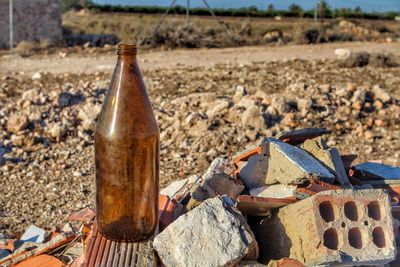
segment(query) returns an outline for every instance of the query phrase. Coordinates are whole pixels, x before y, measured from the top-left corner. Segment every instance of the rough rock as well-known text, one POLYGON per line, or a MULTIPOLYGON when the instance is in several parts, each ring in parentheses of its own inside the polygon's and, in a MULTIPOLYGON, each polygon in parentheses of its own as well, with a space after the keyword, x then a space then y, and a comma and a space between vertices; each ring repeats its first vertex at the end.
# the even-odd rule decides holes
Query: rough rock
POLYGON ((241 119, 243 126, 249 126, 257 130, 259 130, 265 128, 265 123, 263 117, 261 116, 259 108, 256 106, 251 106, 244 111, 241 119))
POLYGON ((78 114, 78 120, 79 118, 82 122, 82 128, 85 130, 94 130, 95 126, 95 122, 101 110, 101 106, 99 105, 95 105, 91 103, 88 103, 80 110, 78 114))
POLYGON ((248 189, 259 187, 276 183, 286 184, 300 184, 310 178, 322 179, 330 182, 334 181, 335 177, 332 173, 314 158, 305 151, 300 148, 285 143, 273 138, 266 138, 261 145, 261 154, 254 155, 250 157, 247 163, 241 170, 239 175, 248 189))
POLYGON ((248 254, 255 250, 255 260, 258 256, 258 248, 255 238, 242 214, 235 208, 229 198, 218 196, 207 200, 196 208, 183 215, 171 224, 161 233, 155 237, 153 245, 163 263, 167 266, 181 267, 192 266, 225 266, 232 265, 238 262, 248 254))
POLYGON ((372 91, 374 95, 374 99, 375 98, 379 100, 383 102, 381 103, 386 103, 391 101, 392 98, 391 98, 390 94, 383 89, 378 85, 374 85, 372 88, 372 91))
POLYGON ((29 124, 29 120, 27 116, 26 115, 22 115, 14 114, 10 116, 7 122, 7 130, 10 132, 14 133, 18 133, 23 130, 26 129, 29 124))
POLYGON ((245 188, 241 180, 235 179, 225 173, 216 173, 218 174, 213 174, 210 178, 206 179, 202 184, 198 184, 193 187, 191 191, 191 198, 187 206, 188 209, 192 209, 198 205, 205 200, 220 195, 220 196, 225 195, 229 196, 231 199, 236 200, 237 198, 244 189, 245 188))

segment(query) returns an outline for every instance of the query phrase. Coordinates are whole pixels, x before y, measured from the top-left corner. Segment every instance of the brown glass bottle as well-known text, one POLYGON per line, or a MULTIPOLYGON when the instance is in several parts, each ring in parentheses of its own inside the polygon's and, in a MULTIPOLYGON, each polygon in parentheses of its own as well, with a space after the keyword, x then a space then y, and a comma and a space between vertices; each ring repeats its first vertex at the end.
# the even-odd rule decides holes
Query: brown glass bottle
POLYGON ((109 239, 119 241, 133 241, 138 242, 147 240, 153 235, 158 223, 159 164, 159 131, 136 59, 136 46, 127 44, 119 44, 117 50, 118 59, 115 67, 110 86, 97 123, 95 135, 96 198, 96 219, 100 233, 109 239))

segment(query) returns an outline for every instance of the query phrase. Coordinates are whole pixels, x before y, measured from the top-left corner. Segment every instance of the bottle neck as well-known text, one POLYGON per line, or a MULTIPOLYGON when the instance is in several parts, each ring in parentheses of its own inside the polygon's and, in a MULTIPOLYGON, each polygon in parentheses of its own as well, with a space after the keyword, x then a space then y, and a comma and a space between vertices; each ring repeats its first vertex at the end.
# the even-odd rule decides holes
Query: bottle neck
POLYGON ((137 47, 135 46, 137 45, 120 43, 120 44, 117 45, 117 50, 118 60, 126 62, 132 62, 136 61, 137 47))

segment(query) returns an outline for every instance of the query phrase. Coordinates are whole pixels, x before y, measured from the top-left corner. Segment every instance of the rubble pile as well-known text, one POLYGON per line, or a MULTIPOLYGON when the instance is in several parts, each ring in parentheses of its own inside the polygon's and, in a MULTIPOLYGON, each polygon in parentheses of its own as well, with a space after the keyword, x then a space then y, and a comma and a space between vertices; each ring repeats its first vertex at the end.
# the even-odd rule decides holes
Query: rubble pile
POLYGON ((322 128, 306 128, 298 130, 281 132, 275 138, 269 137, 229 158, 216 158, 201 176, 194 175, 171 183, 160 191, 159 204, 159 230, 153 239, 134 247, 128 247, 130 243, 106 241, 97 231, 94 210, 86 209, 72 214, 67 218, 69 222, 62 227, 46 231, 33 225, 18 239, 2 240, 0 247, 0 266, 9 266, 20 262, 37 266, 38 262, 50 261, 54 264, 73 266, 97 266, 107 258, 125 266, 154 266, 155 262, 168 266, 350 266, 358 265, 367 266, 385 265, 397 266, 397 244, 399 240, 400 212, 400 168, 375 162, 353 163, 356 155, 342 155, 336 147, 331 147, 325 142, 329 132, 322 128), (132 257, 138 265, 128 265, 132 257), (120 247, 120 252, 115 252, 115 246, 120 247))
MULTIPOLYGON (((145 82, 150 94, 161 133, 160 187, 164 187, 172 181, 195 174, 199 175, 216 157, 229 157, 257 142, 261 142, 266 136, 276 137, 280 132, 309 127, 325 127, 333 133, 327 137, 327 144, 347 154, 358 154, 357 162, 362 162, 371 159, 382 160, 389 165, 399 165, 400 130, 399 125, 400 107, 399 103, 400 68, 372 68, 368 66, 360 68, 338 68, 336 61, 316 61, 293 60, 285 62, 255 63, 250 65, 224 64, 211 67, 195 67, 178 66, 169 69, 151 70, 144 71, 145 82)), ((0 221, 0 231, 8 238, 16 238, 32 223, 41 227, 61 224, 66 216, 75 210, 93 206, 94 191, 93 132, 96 119, 105 95, 110 73, 101 72, 94 74, 70 74, 54 75, 46 73, 3 75, 0 79, 0 176, 7 179, 0 179, 0 221)), ((335 157, 334 151, 326 152, 322 149, 312 153, 335 157)), ((307 142, 303 148, 310 150, 317 145, 307 142)), ((221 178, 220 184, 227 179, 221 178)))

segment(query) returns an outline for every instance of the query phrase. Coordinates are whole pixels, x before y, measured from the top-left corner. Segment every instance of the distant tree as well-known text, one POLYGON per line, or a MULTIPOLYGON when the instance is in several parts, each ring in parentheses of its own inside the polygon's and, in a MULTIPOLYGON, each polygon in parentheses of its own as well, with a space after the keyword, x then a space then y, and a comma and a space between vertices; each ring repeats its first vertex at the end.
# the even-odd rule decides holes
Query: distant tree
POLYGON ((94 3, 90 0, 62 0, 61 3, 62 11, 65 12, 72 9, 79 10, 85 8, 89 8, 94 3))
POLYGON ((354 12, 358 13, 362 13, 362 10, 360 6, 357 6, 354 10, 354 12))
POLYGON ((303 10, 301 6, 297 4, 294 3, 289 6, 289 11, 293 13, 298 16, 302 16, 303 14, 303 10))
POLYGON ((321 17, 323 23, 323 19, 328 16, 331 12, 330 8, 326 1, 325 0, 321 0, 317 5, 317 10, 318 12, 320 17, 321 17))
POLYGON ((274 12, 275 9, 274 8, 273 4, 269 4, 267 8, 267 11, 270 13, 274 12))
POLYGON ((248 9, 249 11, 253 12, 257 12, 258 10, 257 6, 251 5, 253 6, 249 6, 248 9))

